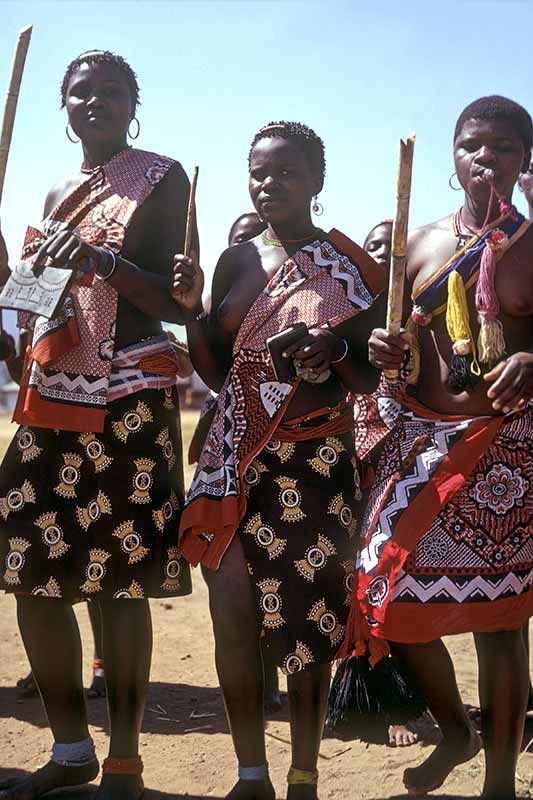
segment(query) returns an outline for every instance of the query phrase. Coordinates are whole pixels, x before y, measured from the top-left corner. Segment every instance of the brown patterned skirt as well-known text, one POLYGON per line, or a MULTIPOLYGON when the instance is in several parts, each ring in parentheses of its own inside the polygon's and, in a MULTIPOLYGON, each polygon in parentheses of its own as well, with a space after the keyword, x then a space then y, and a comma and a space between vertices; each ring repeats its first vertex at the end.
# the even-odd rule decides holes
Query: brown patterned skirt
POLYGON ((294 673, 314 664, 332 661, 343 640, 349 608, 354 569, 356 517, 360 497, 352 434, 341 434, 303 441, 271 440, 249 466, 245 474, 246 491, 248 495, 247 510, 239 531, 257 599, 257 608, 264 632, 264 641, 285 673, 294 673))
POLYGON ((137 598, 185 595, 191 592, 190 570, 178 551, 178 522, 183 500, 182 452, 177 393, 173 390, 145 390, 109 403, 104 433, 98 434, 20 427, 12 440, 0 469, 0 589, 10 592, 64 598, 71 602, 93 598, 137 598))

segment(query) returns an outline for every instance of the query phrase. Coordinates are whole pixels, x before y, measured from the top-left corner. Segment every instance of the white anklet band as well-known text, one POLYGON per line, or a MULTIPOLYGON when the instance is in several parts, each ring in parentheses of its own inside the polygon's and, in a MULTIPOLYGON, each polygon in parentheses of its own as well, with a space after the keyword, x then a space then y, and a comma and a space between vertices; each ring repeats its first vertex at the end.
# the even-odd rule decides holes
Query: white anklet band
POLYGON ((97 759, 93 740, 90 736, 80 742, 66 743, 53 743, 51 761, 62 766, 69 767, 79 767, 87 765, 97 759))
POLYGON ((269 775, 267 763, 258 766, 244 767, 239 765, 238 770, 238 774, 239 780, 250 781, 258 781, 266 779, 269 775))

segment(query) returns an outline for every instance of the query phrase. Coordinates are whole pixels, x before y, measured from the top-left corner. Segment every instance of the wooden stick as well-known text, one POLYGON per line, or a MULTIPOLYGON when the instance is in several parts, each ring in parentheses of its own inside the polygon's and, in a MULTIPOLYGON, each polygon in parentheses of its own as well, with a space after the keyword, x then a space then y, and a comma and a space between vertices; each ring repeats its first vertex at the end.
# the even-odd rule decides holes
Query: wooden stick
POLYGON ((193 226, 195 214, 195 199, 198 176, 199 171, 199 167, 195 166, 192 179, 189 197, 186 224, 184 251, 183 250, 185 256, 190 256, 193 226))
POLYGON ((20 87, 33 26, 29 26, 20 32, 14 56, 10 80, 5 102, 0 139, 0 205, 2 197, 5 176, 13 129, 20 87))
MULTIPOLYGON (((407 243, 412 172, 415 137, 413 133, 406 141, 400 140, 400 150, 397 189, 397 203, 392 235, 391 268, 389 283, 386 330, 397 336, 401 331, 402 320, 407 253, 407 243)), ((397 370, 386 370, 385 375, 389 378, 397 378, 397 370)))

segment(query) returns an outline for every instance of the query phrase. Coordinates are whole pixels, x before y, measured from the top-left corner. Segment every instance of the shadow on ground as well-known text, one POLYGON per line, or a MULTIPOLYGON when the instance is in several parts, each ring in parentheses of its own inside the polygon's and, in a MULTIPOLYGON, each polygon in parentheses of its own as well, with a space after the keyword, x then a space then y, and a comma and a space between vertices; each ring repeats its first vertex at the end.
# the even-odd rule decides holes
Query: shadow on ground
MULTIPOLYGON (((46 794, 46 800, 80 800, 89 800, 96 795, 97 788, 94 784, 82 787, 76 788, 71 787, 46 794)), ((204 800, 204 796, 197 795, 168 793, 147 787, 144 795, 143 800, 204 800)), ((23 770, 11 769, 7 769, 0 767, 0 784, 5 781, 8 781, 25 778, 29 773, 23 770)), ((209 795, 209 800, 223 800, 222 798, 209 795)))

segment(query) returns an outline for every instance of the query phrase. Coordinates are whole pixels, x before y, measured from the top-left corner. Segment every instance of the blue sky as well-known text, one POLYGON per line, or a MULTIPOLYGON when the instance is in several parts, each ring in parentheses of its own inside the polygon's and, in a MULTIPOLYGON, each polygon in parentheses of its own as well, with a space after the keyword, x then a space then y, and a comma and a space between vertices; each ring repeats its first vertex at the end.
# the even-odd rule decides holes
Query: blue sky
POLYGON ((209 279, 233 219, 251 207, 247 191, 247 152, 255 130, 272 119, 295 119, 309 124, 324 138, 328 175, 321 198, 325 211, 320 226, 339 228, 360 243, 374 222, 393 215, 399 138, 417 131, 412 198, 411 221, 413 227, 448 213, 458 205, 458 195, 447 187, 452 165, 452 133, 457 116, 466 104, 484 93, 508 94, 532 110, 531 43, 533 3, 508 0, 497 2, 359 2, 299 0, 172 0, 168 2, 119 0, 56 0, 2 0, 0 35, 0 94, 6 91, 14 45, 20 29, 31 22, 34 27, 19 104, 1 212, 2 227, 13 259, 19 252, 26 224, 39 222, 47 189, 80 165, 80 149, 65 138, 66 115, 59 107, 59 88, 67 63, 82 51, 94 48, 109 49, 124 56, 137 72, 141 90, 141 135, 136 145, 180 159, 189 174, 195 164, 201 165, 197 202, 203 265, 209 279))

